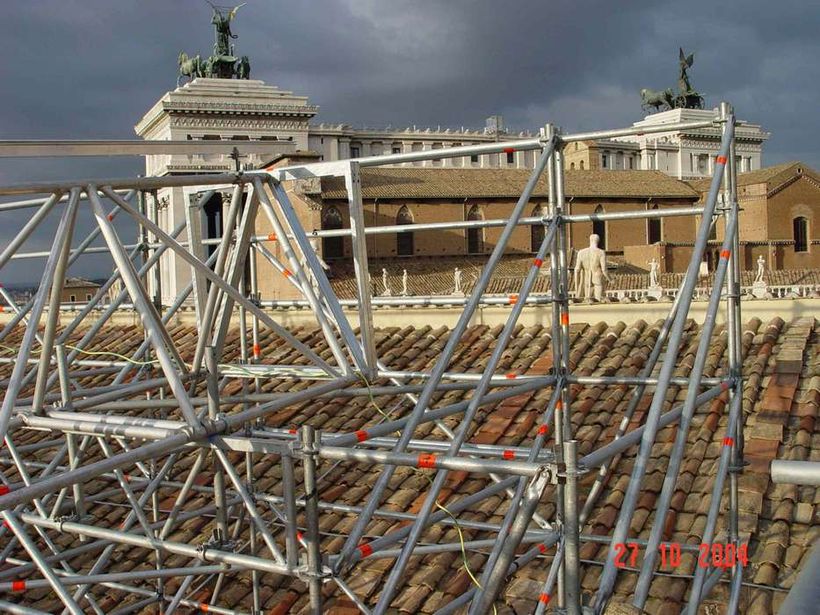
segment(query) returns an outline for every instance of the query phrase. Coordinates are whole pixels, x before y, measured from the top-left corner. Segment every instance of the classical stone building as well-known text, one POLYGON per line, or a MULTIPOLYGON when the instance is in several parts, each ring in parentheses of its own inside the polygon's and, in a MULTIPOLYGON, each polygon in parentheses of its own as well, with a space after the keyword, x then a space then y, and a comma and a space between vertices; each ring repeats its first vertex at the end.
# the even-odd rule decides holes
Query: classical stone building
MULTIPOLYGON (((310 124, 319 109, 306 98, 257 80, 198 78, 163 95, 136 125, 135 130, 140 137, 151 140, 194 140, 253 141, 269 143, 271 150, 234 159, 226 154, 190 155, 146 155, 146 174, 156 176, 185 173, 218 173, 243 168, 255 168, 277 156, 310 150, 318 153, 314 160, 336 160, 392 153, 406 153, 528 137, 529 133, 507 133, 501 116, 491 116, 483 130, 438 128, 374 129, 357 129, 345 124, 310 124)), ((150 199, 150 214, 164 230, 170 231, 185 220, 185 209, 190 201, 207 189, 191 189, 171 188, 158 190, 156 206, 150 199)), ((531 168, 534 164, 534 152, 513 152, 452 159, 446 158, 405 165, 411 166, 486 168, 531 168)), ((190 268, 171 254, 166 254, 160 262, 160 282, 163 301, 171 301, 190 281, 190 268)), ((206 238, 219 238, 222 232, 222 212, 229 197, 228 192, 214 195, 204 208, 204 228, 206 238)))
MULTIPOLYGON (((518 169, 443 169, 402 167, 364 168, 360 174, 366 226, 508 218, 531 172, 518 169)), ((631 171, 621 172, 598 170, 594 171, 566 171, 565 188, 568 212, 575 214, 693 206, 699 195, 691 186, 657 171, 631 171)), ((368 257, 375 260, 385 258, 453 257, 490 254, 501 231, 500 227, 484 229, 426 231, 368 236, 368 257)), ((592 232, 601 236, 601 244, 612 255, 621 256, 627 246, 663 240, 664 236, 690 237, 696 223, 690 218, 667 218, 662 224, 643 220, 578 223, 570 226, 570 242, 573 249, 585 247, 592 232)), ((324 178, 316 182, 289 182, 288 193, 300 214, 303 226, 307 231, 350 227, 344 182, 337 178, 324 178)), ((295 297, 292 287, 260 256, 257 262, 263 299, 295 297)), ((508 255, 529 254, 536 251, 544 234, 544 226, 521 227, 515 230, 509 244, 508 255)), ((331 269, 351 259, 351 246, 348 238, 324 238, 317 247, 331 269)), ((528 215, 538 216, 547 214, 548 190, 546 179, 542 177, 532 197, 528 215)), ((264 235, 271 232, 266 220, 259 219, 256 234, 264 235)), ((268 246, 279 258, 283 257, 274 240, 268 246)), ((291 162, 285 157, 276 163, 286 167, 291 162)))
MULTIPOLYGON (((567 169, 658 170, 679 179, 697 179, 712 176, 720 141, 720 128, 710 128, 635 135, 607 140, 592 140, 570 144, 565 152, 565 162, 567 169)), ((738 170, 742 173, 762 169, 763 145, 770 135, 757 124, 742 122, 736 127, 736 154, 738 170)), ((660 124, 704 121, 714 117, 714 111, 697 109, 674 109, 649 115, 632 125, 638 128, 654 127, 660 124)))
MULTIPOLYGON (((446 148, 531 137, 529 132, 507 132, 501 116, 491 116, 483 129, 418 128, 390 129, 355 128, 346 124, 313 123, 319 109, 305 97, 258 80, 199 77, 163 95, 134 127, 137 135, 150 140, 212 140, 240 142, 253 141, 267 144, 270 148, 254 154, 233 156, 227 154, 155 155, 146 157, 146 174, 156 176, 185 173, 216 173, 263 166, 271 160, 310 153, 310 161, 332 161, 379 155, 442 150, 446 148)), ((565 153, 568 176, 574 171, 602 172, 625 171, 623 178, 607 175, 603 184, 590 174, 584 181, 605 191, 595 196, 578 194, 570 207, 617 210, 663 202, 663 195, 648 189, 627 198, 618 192, 620 186, 635 181, 637 171, 660 172, 668 177, 694 179, 712 174, 720 136, 718 127, 570 144, 565 153)), ((604 225, 600 234, 607 249, 644 262, 644 246, 666 240, 673 228, 683 228, 681 220, 668 220, 660 223, 604 225)), ((510 170, 510 177, 524 178, 535 162, 535 151, 511 152, 398 164, 409 173, 417 169, 510 170)), ((435 219, 460 219, 471 215, 500 216, 520 190, 507 190, 497 195, 484 195, 477 186, 485 182, 495 183, 489 176, 469 182, 477 190, 463 196, 464 202, 457 209, 452 201, 435 209, 435 219), (489 196, 498 202, 477 203, 489 196)), ((163 188, 148 200, 148 213, 167 233, 184 223, 187 206, 206 191, 207 187, 163 188)), ((169 303, 190 281, 190 267, 170 253, 161 258, 159 279, 149 281, 150 290, 169 303)), ((758 125, 743 123, 737 128, 737 152, 740 171, 760 169, 763 145, 768 136, 758 125)), ((215 194, 203 207, 203 228, 205 239, 216 239, 222 236, 223 212, 229 199, 228 191, 215 194)), ((635 127, 712 119, 714 110, 675 109, 646 116, 635 127)), ((376 219, 386 219, 398 214, 389 210, 388 197, 374 197, 380 204, 376 219)), ((675 196, 688 202, 697 197, 692 188, 677 183, 675 196)), ((461 250, 473 253, 477 244, 445 243, 445 248, 454 254, 461 250)), ((676 270, 677 256, 663 253, 663 270, 676 270)), ((453 190, 442 186, 435 187, 446 201, 453 190)), ((409 203, 403 217, 409 220, 416 216, 409 203)), ((396 196, 392 200, 416 198, 411 194, 396 196)), ((492 231, 481 245, 491 245, 492 231)), ((692 229, 688 228, 679 237, 690 237, 692 229)), ((511 186, 525 181, 502 180, 511 186)), ((432 174, 422 182, 432 185, 432 174)), ((424 247, 412 247, 416 253, 424 247)))

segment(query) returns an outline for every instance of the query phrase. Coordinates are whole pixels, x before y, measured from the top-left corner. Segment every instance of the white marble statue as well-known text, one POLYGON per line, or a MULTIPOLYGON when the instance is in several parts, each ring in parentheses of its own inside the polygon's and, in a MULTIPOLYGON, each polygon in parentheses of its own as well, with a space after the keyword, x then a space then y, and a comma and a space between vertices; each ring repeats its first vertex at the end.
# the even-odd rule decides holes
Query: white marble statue
POLYGON ((407 296, 408 294, 408 289, 407 285, 408 279, 408 275, 406 269, 403 269, 402 280, 402 293, 401 291, 402 296, 407 296))
POLYGON ((454 288, 453 295, 462 295, 463 293, 461 287, 462 277, 462 273, 460 269, 456 267, 454 271, 454 288))
POLYGON ((580 250, 577 255, 574 273, 574 285, 577 299, 602 301, 604 297, 604 281, 610 281, 606 268, 606 252, 598 247, 600 239, 598 235, 591 234, 589 247, 580 250))
POLYGON ((756 283, 764 283, 765 266, 766 262, 763 256, 761 254, 757 260, 757 272, 756 277, 754 281, 756 283))
POLYGON ((648 263, 650 267, 649 272, 649 287, 654 288, 659 286, 658 273, 659 275, 659 262, 653 257, 648 263))
POLYGON ((392 295, 391 291, 388 285, 388 275, 387 270, 383 268, 382 271, 382 282, 384 289, 382 296, 388 297, 392 295))
POLYGON ((764 279, 766 262, 765 258, 761 254, 757 260, 757 270, 755 278, 752 285, 751 293, 755 298, 762 299, 771 298, 767 283, 764 279))

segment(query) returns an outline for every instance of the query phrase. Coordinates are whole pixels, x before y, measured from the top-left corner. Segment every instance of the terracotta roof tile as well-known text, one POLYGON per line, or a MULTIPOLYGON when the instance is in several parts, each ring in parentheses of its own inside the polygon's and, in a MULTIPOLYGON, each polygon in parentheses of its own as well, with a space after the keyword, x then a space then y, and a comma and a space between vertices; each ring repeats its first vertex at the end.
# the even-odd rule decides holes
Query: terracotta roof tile
MULTIPOLYGON (((820 385, 817 375, 819 342, 816 322, 787 324, 777 318, 765 324, 753 319, 744 329, 745 366, 756 368, 759 377, 747 379, 743 404, 748 420, 746 445, 751 465, 740 474, 741 530, 751 536, 752 581, 789 587, 817 533, 818 490, 773 487, 769 480, 767 461, 774 455, 807 459, 819 449, 814 416, 800 411, 801 403, 812 404, 820 385), (776 374, 778 352, 799 333, 811 366, 798 374, 776 374), (778 406, 786 421, 767 422, 764 400, 771 390, 791 401, 778 406)), ((720 399, 697 410, 665 530, 667 536, 697 544, 702 538, 713 480, 711 476, 725 428, 725 400, 720 399)), ((633 373, 642 366, 661 323, 624 325, 620 323, 573 324, 572 352, 580 373, 633 373)), ((431 613, 471 585, 458 552, 415 558, 391 608, 400 613, 431 613)), ((573 386, 571 417, 585 450, 608 441, 630 397, 628 391, 615 388, 573 386)), ((545 407, 548 389, 484 409, 469 437, 473 441, 489 436, 510 445, 528 445, 537 427, 534 418, 545 407)), ((293 428, 307 421, 351 431, 382 420, 369 401, 341 398, 301 404, 267 418, 267 425, 293 428)), ((449 333, 444 329, 396 327, 379 332, 380 353, 391 367, 430 369, 449 333)), ((361 505, 377 475, 369 466, 321 464, 323 501, 361 505)), ((620 459, 583 531, 607 535, 616 522, 635 452, 630 449, 620 459)), ((664 429, 655 448, 630 535, 646 535, 654 520, 654 504, 662 482, 675 428, 664 429)), ((532 327, 518 330, 505 360, 510 368, 522 371, 546 368, 551 356, 548 332, 532 327)), ((305 583, 277 575, 264 575, 263 605, 265 612, 298 613, 308 610, 305 583)), ((532 588, 539 590, 550 558, 537 560, 517 573, 497 604, 499 612, 512 608, 529 612, 534 606, 532 588)), ((460 370, 481 372, 499 329, 473 326, 460 344, 453 364, 460 370)), ((384 508, 400 511, 418 510, 428 481, 417 472, 401 470, 392 479, 384 508)), ((365 601, 372 605, 393 560, 370 558, 357 567, 347 583, 365 601)), ((652 586, 647 612, 675 612, 689 589, 686 580, 657 577, 652 586)), ((338 551, 356 516, 326 512, 320 517, 324 550, 338 551)), ((271 494, 281 494, 281 474, 275 461, 262 455, 253 465, 257 488, 271 494)), ((486 479, 452 472, 440 500, 447 503, 487 485, 486 479)), ((783 593, 755 589, 743 594, 741 612, 771 613, 783 593)), ((223 605, 242 610, 250 609, 248 575, 241 572, 223 592, 223 605)), ((143 341, 139 329, 108 327, 99 338, 127 353, 143 341)), ((175 530, 174 537, 197 542, 209 536, 214 521, 208 516, 187 520, 175 530)), ((509 501, 494 496, 459 518, 498 522, 509 501)), ((88 511, 100 526, 119 524, 127 509, 111 504, 93 504, 88 511)), ((690 322, 676 374, 686 375, 697 339, 697 327, 690 322)), ((147 550, 118 549, 112 569, 142 566, 147 550)), ((350 601, 329 582, 325 587, 328 612, 343 614, 351 609, 350 601)), ((26 603, 51 612, 59 606, 48 591, 26 595, 26 603)), ((626 601, 635 581, 635 574, 620 575, 614 600, 626 601)), ((584 564, 581 583, 587 591, 595 589, 601 568, 584 564)), ((424 538, 457 542, 453 528, 444 525, 429 529, 424 538)), ((379 518, 368 524, 367 536, 377 536, 399 524, 394 520, 379 518)), ((174 331, 185 355, 195 339, 191 327, 181 326, 174 331)), ((554 486, 550 486, 539 509, 548 519, 554 512, 554 486)), ((586 543, 581 547, 584 558, 602 558, 606 547, 586 543)), ((89 494, 112 487, 110 479, 100 477, 86 484, 89 494)), ((712 341, 714 358, 725 354, 725 339, 716 334, 712 341)), ((184 456, 172 474, 181 481, 192 460, 184 456)), ((270 380, 270 390, 285 390, 305 383, 270 380)), ((292 354, 276 342, 264 361, 292 354)), ((298 329, 299 336, 320 348, 315 330, 298 329)), ((102 604, 119 606, 122 594, 110 589, 102 604)), ((465 398, 462 391, 436 396, 437 404, 465 398)), ((174 489, 161 489, 160 500, 165 508, 174 501, 174 489)), ((470 552, 469 562, 478 571, 486 556, 470 552)), ((692 572, 696 564, 688 554, 678 572, 692 572)), ((634 423, 644 420, 649 396, 645 396, 634 423)), ((465 529, 465 539, 488 537, 486 532, 465 529)), ((178 556, 166 558, 166 564, 186 565, 189 560, 178 556)), ((380 407, 391 408, 399 400, 379 397, 380 407)), ((684 389, 675 386, 667 402, 686 394, 684 389)), ((27 443, 50 435, 39 433, 25 433, 27 443)), ((721 369, 721 361, 711 360, 708 370, 714 374, 721 369)), ((208 501, 204 494, 189 500, 192 507, 208 501)), ((46 461, 50 452, 41 450, 32 457, 46 461)), ((9 364, 0 365, 0 378, 8 377, 9 364)), ((102 457, 96 447, 89 452, 90 460, 102 457)), ((207 486, 212 476, 204 471, 200 482, 207 486)), ((73 546, 71 535, 60 535, 66 546, 73 546)), ((399 416, 409 411, 404 403, 396 411, 399 416)), ((431 424, 426 433, 442 437, 431 424)), ((582 481, 582 496, 592 483, 582 481)), ((4 344, 20 339, 15 332, 4 344)), ((121 495, 110 498, 115 503, 124 501, 121 495)))
MULTIPOLYGON (((404 167, 363 168, 361 172, 362 196, 366 199, 405 199, 410 198, 423 199, 519 197, 531 173, 525 169, 447 169, 404 167)), ((692 198, 698 195, 690 186, 659 171, 565 170, 565 192, 568 197, 665 197, 692 198)), ((337 178, 322 178, 322 195, 323 200, 346 199, 345 183, 337 178)), ((541 177, 532 198, 546 198, 548 194, 546 178, 541 177)))

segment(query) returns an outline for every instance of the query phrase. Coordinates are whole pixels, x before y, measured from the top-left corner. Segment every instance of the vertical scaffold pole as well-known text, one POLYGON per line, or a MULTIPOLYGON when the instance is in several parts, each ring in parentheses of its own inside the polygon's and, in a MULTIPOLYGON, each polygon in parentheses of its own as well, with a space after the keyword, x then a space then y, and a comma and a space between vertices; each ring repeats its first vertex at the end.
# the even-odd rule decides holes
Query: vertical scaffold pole
MULTIPOLYGON (((556 377, 556 389, 558 389, 558 396, 553 417, 553 429, 555 461, 560 464, 563 459, 564 424, 563 409, 564 398, 561 378, 565 376, 562 368, 563 364, 564 335, 562 323, 566 309, 563 298, 565 292, 564 279, 560 269, 562 260, 561 253, 561 230, 551 248, 550 257, 550 282, 552 297, 551 347, 553 362, 553 372, 556 377)), ((549 214, 552 221, 560 229, 563 225, 560 218, 556 156, 554 151, 549 166, 549 214)), ((564 521, 564 485, 560 483, 556 487, 556 522, 560 527, 564 521)), ((564 567, 561 561, 558 571, 558 607, 563 608, 565 604, 564 577, 564 567)), ((545 128, 547 135, 555 136, 555 127, 548 124, 545 128)))
MULTIPOLYGON (((431 400, 436 387, 440 381, 461 338, 469 323, 483 293, 488 285, 493 272, 505 249, 508 241, 545 167, 554 147, 554 139, 546 140, 537 164, 494 249, 476 284, 464 310, 453 328, 443 349, 421 394, 395 447, 394 452, 404 451, 431 400)), ((383 470, 372 490, 363 511, 347 539, 339 555, 336 566, 337 570, 341 569, 347 562, 362 536, 395 470, 395 466, 387 465, 383 470)), ((424 523, 417 523, 419 532, 424 523)), ((399 572, 394 581, 398 581, 399 572)), ((374 612, 379 613, 378 607, 374 612)))
POLYGON ((647 600, 671 501, 678 482, 678 476, 685 451, 689 430, 697 406, 696 399, 700 389, 699 385, 704 370, 719 309, 722 289, 727 267, 732 240, 737 228, 735 218, 730 217, 725 227, 726 233, 721 250, 721 254, 715 274, 713 287, 702 327, 695 358, 690 374, 691 383, 688 388, 682 414, 673 446, 669 454, 669 461, 661 493, 656 503, 655 518, 645 550, 641 572, 636 586, 633 604, 641 609, 647 600))
POLYGON ((358 162, 352 160, 345 171, 344 179, 347 193, 353 256, 358 298, 358 312, 360 327, 360 333, 365 360, 368 370, 365 376, 369 381, 375 373, 377 359, 375 345, 375 338, 371 299, 371 290, 365 230, 364 208, 362 202, 360 166, 358 162))
POLYGON ((564 459, 565 477, 564 502, 565 520, 563 528, 563 554, 566 600, 566 611, 568 615, 581 615, 579 540, 578 478, 578 441, 573 439, 564 442, 564 459))
MULTIPOLYGON (((727 321, 730 333, 729 356, 729 363, 732 385, 729 392, 730 399, 729 408, 736 415, 730 418, 730 423, 734 423, 735 431, 728 436, 732 438, 731 451, 730 481, 729 536, 730 543, 735 545, 736 553, 739 547, 739 475, 743 470, 744 419, 742 409, 742 399, 744 383, 742 369, 743 362, 742 351, 742 336, 740 248, 739 236, 736 231, 732 238, 732 247, 729 261, 727 291, 727 321)), ((726 215, 739 222, 739 207, 737 197, 737 159, 735 154, 736 142, 731 143, 725 187, 725 193, 728 201, 726 215)), ((737 565, 732 570, 732 585, 730 603, 735 609, 739 601, 739 593, 742 586, 742 565, 737 565)), ((723 101, 720 107, 721 117, 724 121, 734 123, 736 115, 732 106, 723 101)))
POLYGON ((692 256, 679 292, 683 295, 670 332, 669 340, 650 408, 647 414, 646 423, 627 489, 613 535, 595 601, 594 610, 597 615, 602 613, 612 592, 617 574, 616 559, 618 545, 625 543, 658 429, 660 417, 672 374, 676 366, 681 341, 703 255, 707 246, 711 224, 723 175, 734 134, 734 122, 731 114, 723 127, 723 133, 715 170, 697 234, 692 256))
MULTIPOLYGON (((434 367, 435 376, 428 381, 412 414, 415 419, 425 397, 424 406, 428 403, 435 388, 440 381, 454 350, 486 287, 495 267, 502 255, 524 209, 527 205, 541 175, 548 164, 554 149, 554 141, 550 141, 544 147, 541 155, 515 208, 496 245, 488 263, 475 287, 468 303, 468 311, 463 312, 447 343, 445 349, 434 367)), ((386 612, 392 596, 433 509, 447 476, 447 471, 439 468, 425 497, 416 519, 384 587, 374 611, 374 615, 381 615, 386 612)), ((494 369, 500 360, 514 328, 514 324, 523 307, 529 288, 524 286, 498 339, 456 433, 447 451, 447 455, 456 455, 466 438, 482 398, 487 392, 494 369)), ((413 434, 411 428, 402 433, 402 439, 413 434)), ((527 281, 530 287, 534 281, 530 279, 532 268, 528 274, 527 281)), ((547 246, 542 243, 541 254, 545 252, 547 246)), ((549 242, 553 240, 554 233, 549 232, 549 242)), ((386 469, 382 477, 387 475, 386 469)))
MULTIPOLYGON (((214 502, 216 507, 216 530, 214 538, 219 545, 228 540, 228 521, 226 503, 224 472, 214 452, 211 460, 213 471, 214 502)), ((205 349, 206 379, 208 406, 208 420, 215 421, 219 413, 218 365, 215 348, 208 345, 205 349)))
POLYGON ((311 614, 316 615, 322 615, 322 583, 321 579, 322 569, 320 549, 320 539, 318 517, 318 487, 316 479, 316 459, 318 452, 318 437, 313 427, 309 425, 304 425, 301 430, 303 457, 303 464, 305 496, 306 540, 307 544, 310 604, 311 614))

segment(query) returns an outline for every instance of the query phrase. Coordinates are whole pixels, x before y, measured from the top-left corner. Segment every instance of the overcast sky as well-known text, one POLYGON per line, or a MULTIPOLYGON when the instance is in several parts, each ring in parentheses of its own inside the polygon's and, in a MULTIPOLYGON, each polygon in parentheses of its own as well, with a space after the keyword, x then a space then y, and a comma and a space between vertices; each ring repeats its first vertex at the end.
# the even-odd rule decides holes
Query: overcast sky
MULTIPOLYGON (((374 126, 483 126, 485 116, 502 113, 509 129, 534 129, 549 121, 569 130, 625 126, 642 117, 638 89, 676 86, 678 46, 696 54, 690 80, 713 107, 721 100, 732 101, 740 118, 762 124, 772 135, 765 147, 764 165, 799 159, 820 169, 820 131, 816 114, 820 92, 820 4, 803 0, 686 1, 440 0, 249 0, 239 11, 233 26, 238 54, 250 56, 253 77, 309 97, 321 110, 316 120, 374 126)), ((214 45, 209 6, 204 0, 40 0, 6 2, 0 26, 0 84, 0 139, 51 139, 134 138, 133 126, 162 94, 175 86, 179 51, 207 56, 214 45)), ((134 175, 142 171, 141 159, 0 160, 0 184, 36 179, 134 175)), ((98 274, 100 266, 89 261, 74 273, 98 274)), ((5 221, 0 226, 0 243, 15 231, 5 221)), ((50 246, 54 237, 35 237, 29 245, 50 246)), ((31 274, 14 269, 12 281, 31 274)))

